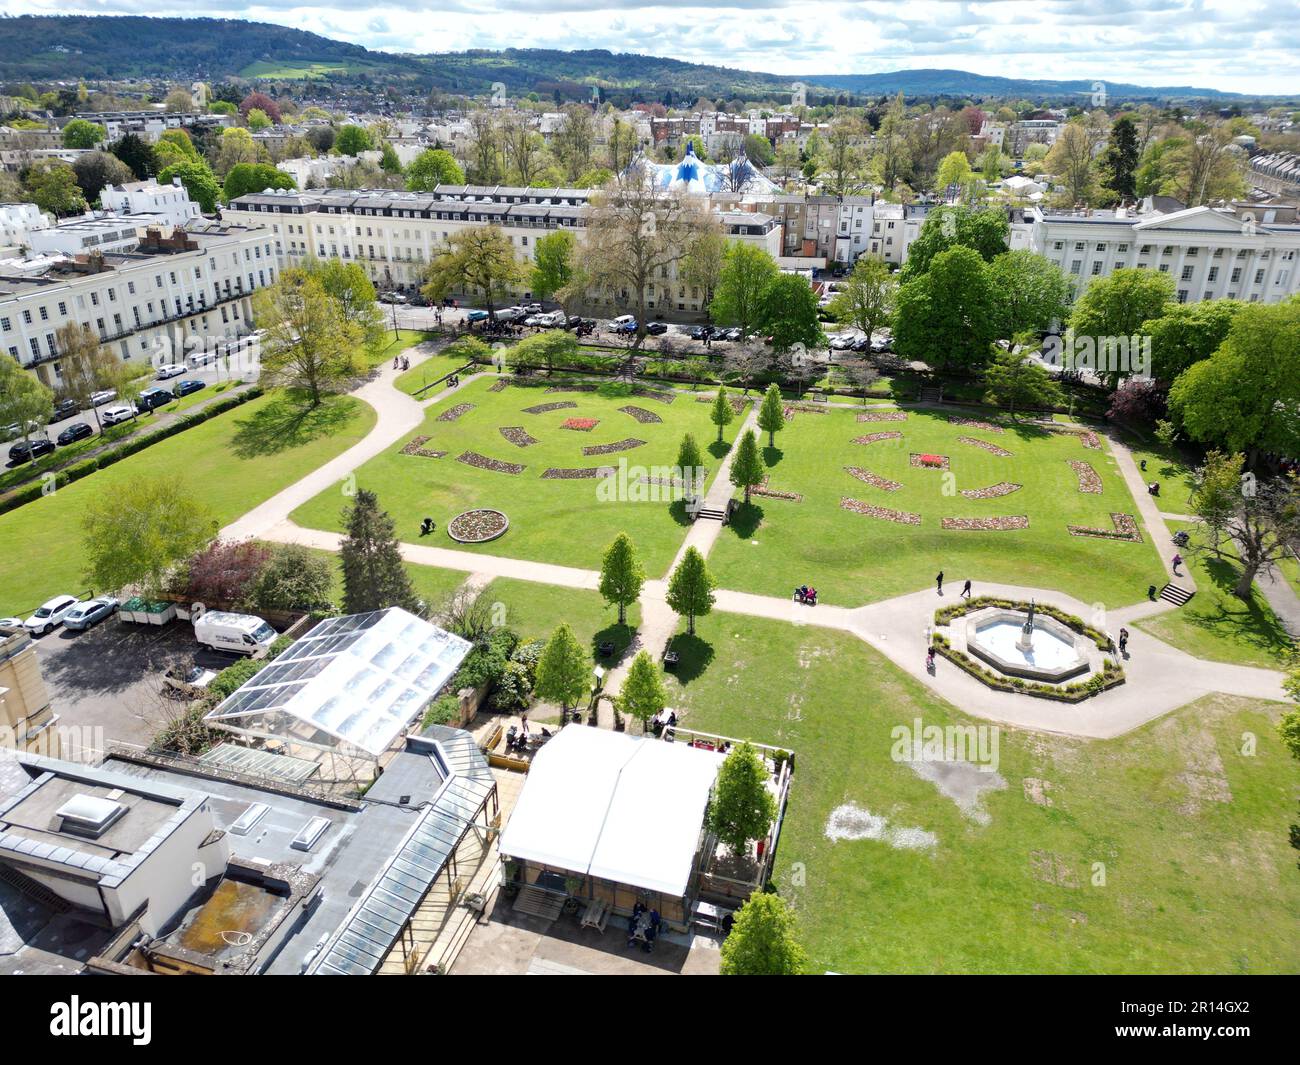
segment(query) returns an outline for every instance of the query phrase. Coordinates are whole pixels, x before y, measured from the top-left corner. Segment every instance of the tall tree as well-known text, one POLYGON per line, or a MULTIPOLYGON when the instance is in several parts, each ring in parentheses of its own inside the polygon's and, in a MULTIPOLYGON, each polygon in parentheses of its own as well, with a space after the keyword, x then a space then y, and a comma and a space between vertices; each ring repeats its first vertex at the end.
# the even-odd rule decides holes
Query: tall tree
POLYGON ((806 952, 797 941, 794 915, 786 901, 777 894, 756 890, 737 912, 731 931, 721 946, 720 975, 755 976, 789 976, 802 974, 808 962, 806 952))
POLYGON ((292 176, 277 167, 267 164, 241 162, 232 166, 226 176, 223 189, 226 202, 231 201, 240 196, 269 189, 276 190, 288 190, 296 188, 296 182, 292 176))
POLYGON ((1066 124, 1045 159, 1045 165, 1063 187, 1063 206, 1089 205, 1097 198, 1097 181, 1095 153, 1097 142, 1084 121, 1076 120, 1066 124))
POLYGON ((980 369, 988 359, 990 345, 995 336, 995 294, 989 281, 986 266, 977 251, 959 245, 937 255, 926 273, 902 284, 898 296, 894 330, 894 348, 904 358, 924 361, 935 370, 980 369))
POLYGON ((767 289, 780 275, 775 258, 756 245, 734 240, 726 248, 710 308, 710 317, 717 323, 741 328, 742 341, 755 329, 764 314, 764 295, 767 289))
POLYGON ((356 329, 362 344, 371 353, 378 352, 388 341, 383 315, 378 303, 374 286, 359 263, 333 258, 318 260, 312 258, 304 262, 303 269, 318 281, 325 292, 336 304, 344 320, 356 329))
POLYGON ((421 609, 403 560, 392 517, 380 508, 376 494, 366 489, 358 489, 351 505, 345 508, 342 520, 348 533, 340 548, 340 561, 343 583, 343 612, 350 615, 397 607, 416 613, 421 609))
POLYGON ((531 290, 537 299, 549 299, 566 288, 573 279, 576 239, 571 230, 559 229, 536 239, 534 247, 534 261, 530 277, 531 290))
POLYGON ((425 285, 421 291, 429 298, 437 300, 453 293, 470 293, 481 296, 490 318, 495 319, 495 306, 502 296, 526 278, 526 268, 516 259, 510 239, 500 227, 485 225, 464 229, 452 234, 445 248, 436 255, 427 268, 425 285))
POLYGON ((152 147, 135 134, 128 133, 108 145, 107 150, 120 159, 131 169, 136 179, 143 180, 155 175, 158 170, 152 147))
POLYGON ((907 260, 900 275, 900 281, 905 283, 925 273, 936 256, 958 245, 974 249, 986 263, 1006 252, 1009 236, 1009 224, 1005 210, 980 209, 974 210, 961 206, 938 208, 929 212, 917 237, 908 248, 907 260))
POLYGON ((618 711, 640 721, 644 733, 647 722, 666 708, 667 693, 658 668, 648 652, 643 649, 635 656, 623 681, 617 700, 618 711))
POLYGON ((130 168, 114 155, 103 151, 95 151, 80 156, 71 164, 78 183, 86 199, 91 202, 97 201, 105 186, 134 181, 134 176, 130 168))
POLYGON ((416 157, 406 169, 406 186, 409 191, 430 192, 440 184, 461 185, 465 183, 465 176, 464 172, 453 156, 446 149, 429 148, 416 157))
POLYGON ((692 241, 681 264, 679 275, 682 281, 698 291, 706 310, 713 298, 721 275, 728 243, 720 225, 710 219, 701 228, 692 241))
POLYGON ((777 384, 773 381, 767 388, 758 413, 757 422, 759 428, 769 434, 769 447, 774 447, 774 435, 785 427, 784 402, 777 384))
POLYGON ((365 340, 359 328, 346 319, 339 303, 327 293, 320 279, 301 268, 284 270, 276 283, 256 292, 253 301, 255 320, 264 333, 262 344, 261 377, 267 385, 295 388, 305 391, 313 408, 321 403, 324 393, 336 389, 362 371, 356 348, 365 340))
POLYGON ((563 117, 552 139, 552 146, 556 156, 563 167, 568 181, 574 182, 591 167, 596 130, 594 117, 591 108, 584 104, 570 104, 563 109, 563 117))
POLYGON ((31 435, 35 427, 47 424, 51 417, 53 408, 53 393, 33 375, 22 368, 17 361, 8 355, 0 355, 0 425, 17 424, 24 442, 30 447, 31 435))
POLYGON ((1029 250, 1016 250, 996 256, 988 267, 988 276, 995 298, 995 337, 1008 340, 1023 332, 1047 330, 1054 322, 1058 323, 1065 318, 1071 294, 1069 282, 1058 266, 1047 258, 1029 250))
POLYGON ((706 819, 707 827, 737 855, 744 855, 751 841, 765 839, 770 831, 776 815, 776 802, 767 785, 769 776, 762 758, 750 743, 742 742, 729 753, 718 772, 706 819))
POLYGON ((203 212, 210 213, 215 212, 221 194, 221 190, 211 169, 204 160, 175 162, 165 167, 158 175, 158 183, 164 185, 171 184, 175 178, 179 178, 189 197, 197 203, 203 212))
POLYGON ((1194 364, 1211 357, 1227 338, 1236 315, 1245 304, 1237 300, 1215 299, 1186 304, 1169 304, 1160 317, 1144 321, 1139 334, 1150 337, 1151 349, 1151 376, 1167 384, 1171 383, 1185 370, 1194 364))
POLYGON ((852 325, 863 333, 869 342, 877 330, 888 324, 893 312, 898 288, 897 280, 885 262, 872 256, 862 255, 858 259, 851 274, 832 298, 828 308, 831 315, 841 324, 852 325))
POLYGON ((996 353, 984 372, 984 381, 991 402, 1008 407, 1013 417, 1018 409, 1029 407, 1051 407, 1063 401, 1060 388, 1040 362, 1030 358, 1028 352, 1020 350, 1007 350, 996 353))
POLYGON ((724 430, 735 418, 735 412, 731 405, 725 388, 720 386, 714 400, 710 415, 711 420, 718 430, 717 442, 722 443, 724 430))
POLYGON ((620 532, 606 550, 602 562, 599 587, 600 593, 607 603, 616 604, 618 608, 618 625, 626 625, 626 608, 637 601, 643 588, 646 575, 632 542, 625 532, 620 532))
POLYGON ((74 118, 65 125, 62 130, 62 141, 65 148, 85 150, 94 148, 103 143, 106 137, 105 127, 80 118, 74 118))
POLYGON ((116 375, 117 358, 108 348, 102 347, 93 329, 87 323, 68 323, 56 330, 56 345, 60 355, 60 389, 63 396, 75 401, 80 409, 91 409, 95 415, 97 427, 102 428, 99 418, 99 410, 90 403, 92 394, 105 388, 116 375))
POLYGON ((717 583, 708 569, 703 556, 694 545, 687 547, 681 560, 670 576, 666 599, 668 606, 676 613, 687 618, 689 635, 695 635, 695 618, 705 616, 712 611, 715 599, 714 592, 717 583))
POLYGON ((60 217, 83 212, 87 207, 87 202, 78 184, 76 174, 68 164, 46 160, 33 164, 27 171, 23 179, 31 200, 42 210, 60 217))
POLYGON ((535 694, 539 697, 559 704, 564 714, 577 705, 589 689, 593 678, 590 660, 567 622, 562 622, 551 635, 541 653, 536 668, 535 694))
POLYGON ((358 156, 361 152, 370 150, 374 147, 371 136, 365 128, 355 124, 345 124, 337 132, 333 148, 342 156, 358 156))
POLYGON ((817 298, 808 282, 797 274, 780 274, 767 285, 760 298, 758 326, 770 340, 772 352, 780 356, 795 350, 810 351, 823 345, 825 341, 819 319, 819 308, 817 298))
MULTIPOLYGON (((1154 270, 1125 268, 1113 271, 1110 276, 1092 279, 1076 302, 1070 316, 1070 328, 1075 337, 1091 337, 1100 349, 1106 339, 1129 338, 1139 335, 1144 322, 1162 316, 1173 301, 1174 283, 1170 275, 1154 270)), ((1118 367, 1100 367, 1101 371, 1112 388, 1125 371, 1118 367)))
POLYGON ((752 430, 747 430, 740 438, 730 469, 730 480, 733 485, 743 489, 745 505, 750 503, 752 489, 761 483, 765 475, 765 466, 759 451, 756 437, 752 430))
POLYGON ((1197 472, 1195 487, 1190 498, 1191 509, 1201 521, 1211 538, 1211 550, 1221 557, 1221 545, 1227 533, 1229 523, 1235 514, 1243 486, 1242 475, 1244 457, 1241 453, 1227 454, 1212 448, 1197 472))
POLYGON ((1104 184, 1120 201, 1132 201, 1136 199, 1136 174, 1139 158, 1139 137, 1135 117, 1129 113, 1117 117, 1112 125, 1108 144, 1101 161, 1104 184))

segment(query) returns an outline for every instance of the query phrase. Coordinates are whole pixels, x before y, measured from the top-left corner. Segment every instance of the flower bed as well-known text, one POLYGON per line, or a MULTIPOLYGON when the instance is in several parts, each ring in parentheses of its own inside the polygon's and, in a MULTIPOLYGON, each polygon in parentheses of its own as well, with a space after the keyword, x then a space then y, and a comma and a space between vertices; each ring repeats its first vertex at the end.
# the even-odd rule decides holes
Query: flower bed
POLYGON ((562 409, 570 409, 578 407, 575 401, 559 401, 557 402, 540 404, 530 407, 524 408, 522 412, 532 414, 542 414, 562 409))
POLYGON ((668 390, 655 389, 642 386, 634 386, 631 391, 632 395, 642 398, 655 399, 667 405, 672 403, 676 397, 676 393, 668 390))
POLYGON ((662 418, 655 413, 640 407, 629 405, 617 409, 633 417, 638 423, 645 424, 655 424, 662 423, 662 418))
POLYGON ((588 467, 586 468, 548 468, 542 475, 542 479, 589 479, 609 477, 614 475, 615 471, 612 467, 588 467))
MULTIPOLYGON (((732 409, 735 414, 739 415, 747 411, 751 404, 752 400, 745 397, 739 397, 732 395, 728 395, 727 400, 732 409)), ((700 403, 705 403, 712 404, 716 401, 715 397, 707 396, 698 396, 696 401, 700 403)))
MULTIPOLYGON (((985 608, 1028 611, 1030 605, 1029 601, 992 596, 979 596, 936 609, 934 617, 935 625, 945 625, 956 619, 985 608)), ((1034 608, 1037 613, 1048 615, 1074 631, 1089 638, 1101 650, 1109 649, 1109 638, 1100 630, 1087 624, 1080 618, 1052 605, 1034 602, 1034 608)))
POLYGON ((416 436, 400 450, 399 454, 432 458, 440 458, 445 456, 448 452, 438 450, 426 449, 422 446, 431 438, 427 436, 416 436))
POLYGON ((960 494, 966 498, 975 500, 995 498, 1011 494, 1023 488, 1021 484, 1003 481, 985 488, 961 490, 960 494))
POLYGON ((884 411, 871 411, 860 413, 856 416, 856 421, 861 423, 870 422, 888 422, 903 421, 907 419, 907 412, 901 411, 888 410, 884 411))
POLYGON ((999 457, 1012 457, 1013 453, 999 446, 986 441, 971 437, 963 436, 957 437, 958 443, 979 448, 999 457))
POLYGON ((448 535, 459 543, 482 543, 496 539, 505 533, 509 525, 508 519, 504 513, 493 509, 477 509, 463 512, 452 519, 447 526, 448 535))
POLYGON ((937 652, 989 687, 998 690, 1018 693, 1070 703, 1077 703, 1125 682, 1123 668, 1107 659, 1101 672, 1093 674, 1086 680, 1059 686, 1013 677, 1005 677, 985 667, 963 651, 954 648, 943 634, 937 633, 932 636, 932 642, 937 652))
POLYGON ((575 431, 588 432, 592 431, 599 423, 599 419, 587 418, 580 418, 570 417, 563 422, 561 427, 567 429, 575 431))
POLYGON ((589 446, 582 449, 583 456, 601 455, 630 450, 645 445, 646 441, 636 438, 627 438, 622 440, 600 445, 589 446))
POLYGON ((948 470, 949 466, 949 456, 942 455, 913 453, 909 455, 910 465, 916 468, 948 470))
POLYGON ((952 424, 961 425, 985 431, 1000 433, 1005 431, 1004 427, 985 421, 954 415, 950 415, 947 420, 952 424))
POLYGON ((1103 490, 1102 481, 1092 466, 1087 462, 1072 460, 1068 460, 1070 466, 1077 476, 1078 492, 1090 494, 1101 494, 1103 490))
POLYGON ((1143 537, 1135 518, 1131 515, 1123 513, 1111 513, 1110 515, 1114 528, 1110 530, 1074 525, 1066 525, 1071 535, 1093 537, 1139 543, 1143 542, 1143 537))
POLYGON ((828 408, 806 404, 793 403, 783 406, 783 413, 785 418, 790 420, 796 412, 824 414, 828 414, 828 408))
POLYGON ((882 431, 861 436, 853 439, 850 443, 864 445, 886 440, 898 440, 902 439, 902 433, 897 431, 882 431))
POLYGON ((841 499, 840 508, 865 516, 906 525, 921 525, 921 515, 914 513, 876 506, 851 498, 846 497, 841 499))
POLYGON ((467 451, 457 457, 458 461, 477 468, 515 475, 521 474, 525 469, 525 465, 504 462, 487 457, 471 451, 467 451))
POLYGON ((577 383, 579 384, 556 385, 545 388, 545 392, 549 394, 554 393, 576 392, 580 393, 595 392, 598 386, 595 384, 589 384, 577 383))
POLYGON ((506 378, 500 378, 491 385, 488 391, 493 393, 503 391, 510 386, 510 381, 506 378))
POLYGON ((896 491, 904 487, 901 483, 879 476, 866 469, 854 466, 844 466, 844 470, 852 476, 874 487, 887 491, 896 491))
POLYGON ((801 494, 797 493, 772 490, 760 485, 751 489, 751 495, 754 495, 795 502, 801 502, 803 498, 801 494))
POLYGON ((450 408, 438 415, 435 421, 444 422, 452 422, 457 420, 465 414, 474 409, 475 404, 467 403, 461 403, 450 408))
POLYGON ((1086 448, 1097 450, 1101 449, 1100 441, 1096 433, 1090 430, 1085 430, 1060 426, 1053 423, 1040 423, 1041 427, 1050 432, 1061 435, 1069 435, 1077 437, 1082 445, 1086 448))
POLYGON ((968 531, 1010 531, 1026 529, 1030 524, 1026 515, 979 518, 946 517, 941 519, 941 528, 945 530, 968 531))
POLYGON ((518 447, 525 448, 540 443, 537 439, 532 437, 522 426, 509 426, 505 427, 499 427, 499 431, 506 440, 518 447))

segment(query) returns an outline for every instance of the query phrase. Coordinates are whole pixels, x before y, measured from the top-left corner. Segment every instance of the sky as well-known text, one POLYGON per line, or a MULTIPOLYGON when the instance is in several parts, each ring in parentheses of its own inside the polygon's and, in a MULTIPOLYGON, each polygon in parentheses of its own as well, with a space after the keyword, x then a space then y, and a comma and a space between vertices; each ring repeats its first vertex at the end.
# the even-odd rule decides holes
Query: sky
POLYGON ((292 26, 384 51, 433 52, 480 48, 531 47, 568 49, 603 48, 789 75, 874 72, 933 67, 1012 77, 1078 79, 1152 85, 1184 85, 1247 93, 1288 94, 1300 91, 1300 0, 999 0, 983 3, 954 0, 862 0, 718 0, 703 6, 698 0, 378 0, 364 4, 349 0, 269 0, 243 8, 201 0, 5 0, 8 13, 111 14, 234 17, 292 26))

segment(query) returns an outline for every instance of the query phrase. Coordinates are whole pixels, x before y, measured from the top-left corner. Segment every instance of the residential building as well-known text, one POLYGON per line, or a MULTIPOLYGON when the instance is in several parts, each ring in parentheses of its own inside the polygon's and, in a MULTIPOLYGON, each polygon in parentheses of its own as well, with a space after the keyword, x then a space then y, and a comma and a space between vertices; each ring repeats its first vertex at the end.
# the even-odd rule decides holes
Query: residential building
POLYGON ((125 183, 120 186, 107 185, 100 193, 100 202, 103 209, 123 215, 153 216, 155 226, 183 226, 201 217, 201 207, 192 200, 178 177, 169 185, 161 185, 153 180, 125 183))
POLYGON ((5 751, 39 751, 50 754, 60 754, 56 726, 59 719, 53 711, 31 634, 22 628, 0 628, 0 746, 5 751))
POLYGON ((0 258, 9 258, 31 247, 30 240, 32 233, 50 227, 52 218, 32 203, 0 203, 0 258))

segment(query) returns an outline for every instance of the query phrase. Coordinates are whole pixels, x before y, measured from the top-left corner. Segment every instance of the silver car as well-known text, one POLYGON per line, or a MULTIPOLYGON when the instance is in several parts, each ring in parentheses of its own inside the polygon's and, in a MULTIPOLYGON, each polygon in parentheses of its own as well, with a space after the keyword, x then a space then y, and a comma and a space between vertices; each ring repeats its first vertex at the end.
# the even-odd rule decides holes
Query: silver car
POLYGON ((111 615, 118 609, 119 600, 111 596, 102 596, 77 604, 64 617, 64 627, 76 631, 82 631, 91 627, 111 615))

